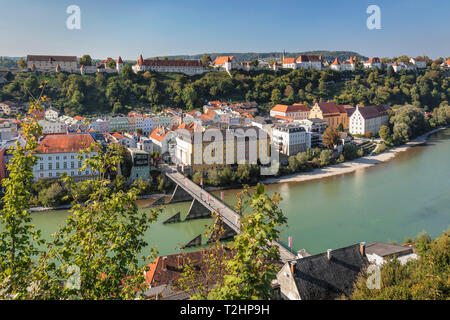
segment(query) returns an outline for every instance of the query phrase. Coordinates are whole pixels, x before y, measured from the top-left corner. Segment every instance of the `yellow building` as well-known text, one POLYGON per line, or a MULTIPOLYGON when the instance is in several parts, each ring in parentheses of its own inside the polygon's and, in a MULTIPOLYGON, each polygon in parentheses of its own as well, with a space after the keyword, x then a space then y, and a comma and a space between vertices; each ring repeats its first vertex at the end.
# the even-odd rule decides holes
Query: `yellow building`
POLYGON ((327 102, 325 103, 316 103, 312 108, 309 115, 309 119, 315 118, 324 119, 327 123, 327 127, 336 128, 341 122, 345 130, 349 130, 349 118, 355 108, 351 106, 345 105, 337 105, 333 102, 327 102))

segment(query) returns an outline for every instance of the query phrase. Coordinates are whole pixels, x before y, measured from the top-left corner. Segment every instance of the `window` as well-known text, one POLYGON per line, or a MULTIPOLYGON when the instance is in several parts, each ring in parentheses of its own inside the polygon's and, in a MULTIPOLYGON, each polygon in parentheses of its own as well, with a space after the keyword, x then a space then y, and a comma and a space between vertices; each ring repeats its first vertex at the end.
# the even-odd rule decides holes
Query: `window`
POLYGON ((43 163, 40 163, 40 170, 44 170, 44 166, 43 163))
POLYGON ((59 169, 61 167, 59 165, 61 164, 58 162, 56 164, 56 169, 59 169))
POLYGON ((50 177, 52 177, 52 173, 50 171, 49 176, 50 177))
POLYGON ((63 164, 63 168, 66 169, 67 169, 67 162, 64 162, 63 164))
POLYGON ((59 156, 56 156, 56 160, 59 160, 59 156))
POLYGON ((73 160, 71 163, 71 168, 72 170, 75 166, 73 160))
POLYGON ((49 163, 48 166, 48 170, 52 170, 52 163, 49 163))

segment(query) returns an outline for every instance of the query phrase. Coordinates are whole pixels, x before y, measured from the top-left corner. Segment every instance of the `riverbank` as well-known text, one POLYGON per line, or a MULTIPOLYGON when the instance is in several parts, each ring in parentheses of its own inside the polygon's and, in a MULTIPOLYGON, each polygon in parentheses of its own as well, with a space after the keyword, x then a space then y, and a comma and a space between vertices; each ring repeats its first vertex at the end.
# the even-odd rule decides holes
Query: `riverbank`
POLYGON ((362 157, 351 161, 347 161, 340 164, 333 165, 307 172, 302 172, 275 178, 269 178, 260 182, 267 184, 271 184, 291 182, 302 182, 320 179, 333 176, 340 175, 353 172, 357 170, 369 167, 392 160, 398 153, 403 152, 412 147, 423 144, 425 143, 430 135, 446 129, 447 127, 441 127, 428 132, 414 139, 403 145, 392 148, 380 154, 362 157))
MULTIPOLYGON (((29 209, 27 209, 31 212, 40 212, 58 210, 67 210, 72 208, 72 204, 66 204, 64 205, 52 207, 41 207, 43 206, 37 207, 33 207, 29 209)), ((152 194, 150 195, 146 195, 140 196, 138 200, 153 199, 157 200, 168 195, 163 194, 152 194)))

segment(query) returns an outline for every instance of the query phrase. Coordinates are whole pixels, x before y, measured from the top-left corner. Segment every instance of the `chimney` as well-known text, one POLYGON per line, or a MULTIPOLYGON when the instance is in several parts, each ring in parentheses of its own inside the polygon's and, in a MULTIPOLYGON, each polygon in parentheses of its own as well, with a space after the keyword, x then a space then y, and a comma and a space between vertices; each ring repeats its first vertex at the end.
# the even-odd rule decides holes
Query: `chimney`
POLYGON ((366 250, 366 244, 365 242, 361 242, 360 245, 360 252, 362 257, 365 257, 366 255, 365 248, 366 250))
POLYGON ((162 267, 163 271, 167 271, 167 256, 164 256, 162 259, 162 267))
POLYGON ((332 249, 327 249, 327 259, 330 260, 331 260, 332 256, 332 249))
POLYGON ((296 263, 296 261, 294 260, 290 262, 290 269, 292 274, 294 274, 294 267, 296 263))

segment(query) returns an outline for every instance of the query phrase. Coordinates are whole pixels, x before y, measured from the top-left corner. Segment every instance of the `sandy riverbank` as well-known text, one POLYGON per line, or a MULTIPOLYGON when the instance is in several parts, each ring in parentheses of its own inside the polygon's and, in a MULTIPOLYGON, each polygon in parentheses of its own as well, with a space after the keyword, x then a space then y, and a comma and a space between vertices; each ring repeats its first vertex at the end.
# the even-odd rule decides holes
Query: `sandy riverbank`
POLYGON ((408 148, 425 143, 430 135, 445 129, 446 128, 438 128, 427 133, 403 145, 392 148, 378 155, 367 156, 339 164, 329 166, 324 168, 316 169, 310 172, 297 173, 276 178, 270 178, 261 182, 268 184, 291 182, 301 182, 319 179, 353 172, 359 169, 370 167, 382 163, 386 162, 392 159, 400 152, 406 151, 408 148))

